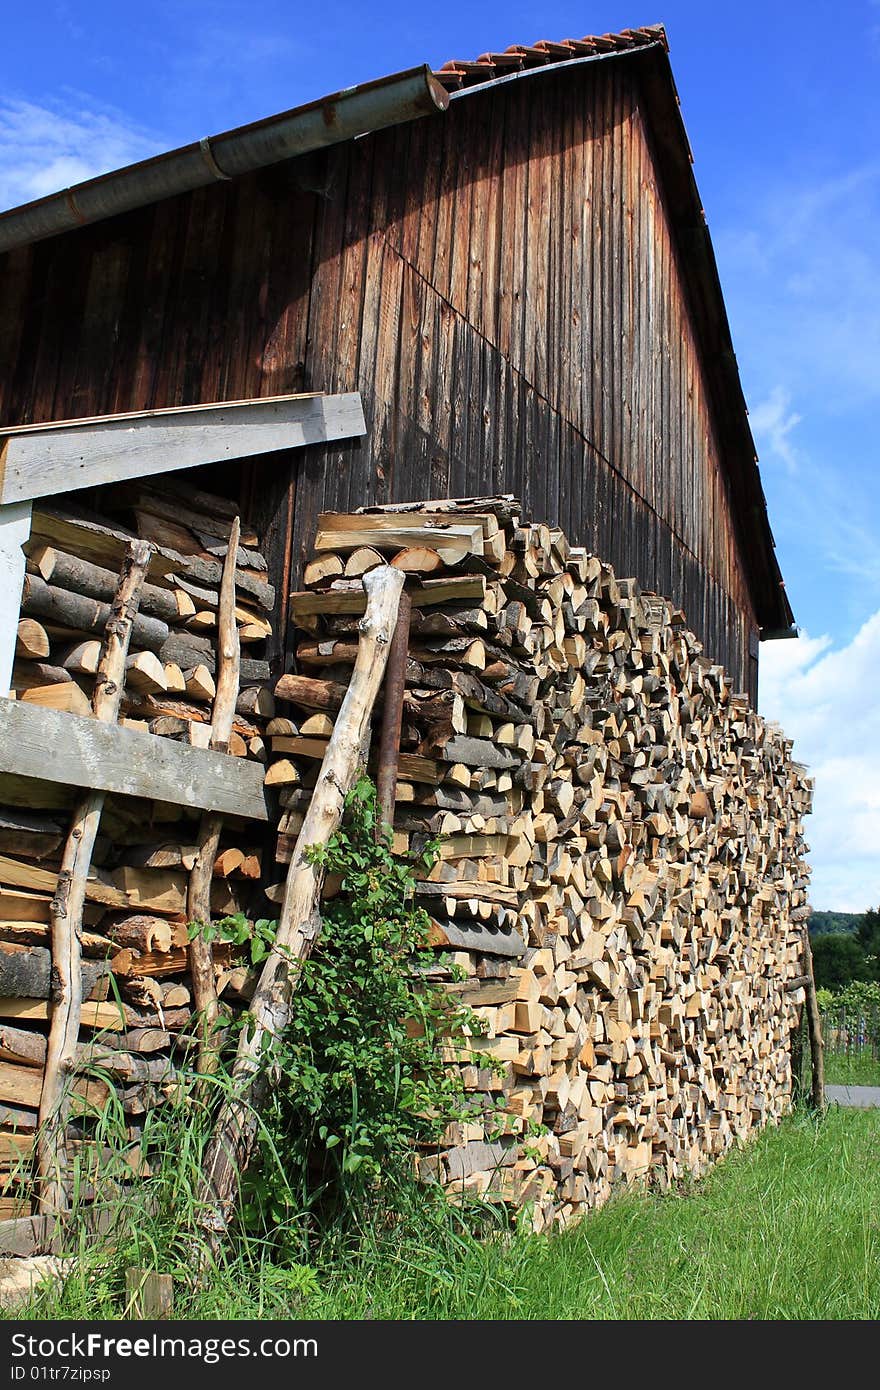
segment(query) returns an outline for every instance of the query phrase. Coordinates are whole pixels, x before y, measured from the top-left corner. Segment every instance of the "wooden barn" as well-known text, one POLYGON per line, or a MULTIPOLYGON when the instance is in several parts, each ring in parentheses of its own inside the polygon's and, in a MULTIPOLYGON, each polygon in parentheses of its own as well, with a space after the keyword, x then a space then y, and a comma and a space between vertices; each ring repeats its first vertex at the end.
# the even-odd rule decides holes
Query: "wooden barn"
MULTIPOLYGON (((373 763, 397 852, 416 852, 439 832, 440 860, 415 883, 437 947, 450 952, 486 1034, 462 1073, 475 1115, 418 1158, 420 1173, 535 1207, 539 1229, 605 1200, 616 1182, 651 1176, 674 1183, 792 1104, 792 1047, 809 978, 803 826, 811 790, 786 738, 756 715, 759 641, 793 635, 709 237, 661 27, 521 48, 402 73, 192 144, 0 215, 0 688, 0 875, 0 1228, 0 1252, 47 1247, 74 1188, 98 1193, 105 1154, 94 1125, 115 1091, 131 1145, 138 1146, 146 1113, 176 1093, 223 1008, 252 1010, 235 1065, 252 1087, 261 1030, 277 1028, 292 987, 287 955, 273 950, 258 979, 232 945, 197 930, 214 917, 279 918, 279 943, 301 957, 312 949, 322 880, 304 854, 320 815, 341 815, 340 729, 358 706, 356 750, 368 747, 371 707, 383 710, 373 763), (485 1117, 501 1099, 507 1129, 499 1139, 485 1117), (393 599, 385 629, 373 609, 381 586, 393 599)), ((252 1144, 235 1131, 207 1193, 223 1226, 234 1186, 227 1156, 252 1144)))
MULTIPOLYGON (((301 565, 318 513, 384 501, 513 492, 529 515, 545 519, 650 589, 676 599, 711 654, 756 701, 758 639, 788 634, 793 621, 776 560, 718 277, 661 27, 561 43, 541 43, 372 84, 153 159, 0 216, 0 427, 304 392, 361 393, 366 435, 301 450, 237 470, 243 502, 264 535, 280 590, 301 565)), ((286 627, 276 620, 272 659, 280 663, 286 627)))

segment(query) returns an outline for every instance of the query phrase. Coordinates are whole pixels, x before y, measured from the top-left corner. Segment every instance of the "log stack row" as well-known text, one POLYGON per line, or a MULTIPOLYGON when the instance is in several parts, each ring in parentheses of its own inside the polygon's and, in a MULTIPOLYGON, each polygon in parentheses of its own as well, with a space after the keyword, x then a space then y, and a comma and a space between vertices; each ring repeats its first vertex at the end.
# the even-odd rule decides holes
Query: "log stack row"
POLYGON ((666 1185, 702 1171, 734 1142, 788 1110, 792 1092, 790 1037, 803 997, 797 986, 808 883, 802 821, 810 806, 811 786, 779 728, 765 724, 702 650, 680 611, 568 542, 559 530, 522 521, 514 498, 498 498, 322 516, 303 591, 292 595, 299 674, 282 677, 275 692, 280 712, 270 726, 268 781, 280 788, 279 865, 288 858, 354 657, 362 599, 359 574, 385 561, 406 570, 413 609, 395 816, 396 848, 415 851, 440 834, 440 860, 417 890, 432 919, 434 941, 468 977, 453 988, 483 1021, 462 1074, 474 1111, 468 1123, 451 1126, 442 1149, 418 1156, 419 1171, 458 1189, 496 1195, 515 1207, 530 1203, 536 1226, 563 1222, 606 1199, 616 1184, 650 1177, 666 1185))
MULTIPOLYGON (((103 635, 126 547, 136 534, 156 545, 132 634, 120 723, 202 748, 209 744, 215 683, 219 587, 235 505, 173 476, 153 485, 116 485, 89 493, 87 508, 66 497, 61 505, 37 504, 29 545, 11 697, 87 716, 103 635)), ((83 938, 83 1013, 72 1151, 88 1154, 100 1113, 115 1099, 135 1145, 147 1110, 174 1094, 176 1073, 191 1048, 192 987, 188 972, 187 887, 198 849, 199 820, 179 806, 110 795, 106 802, 88 887, 83 938)), ((0 1177, 0 1218, 30 1210, 25 1179, 37 1119, 51 1003, 50 906, 76 789, 2 774, 0 781, 0 1177)), ((267 726, 275 712, 264 652, 275 597, 257 536, 243 531, 236 559, 236 617, 241 647, 240 684, 230 754, 266 761, 267 726)), ((211 893, 213 914, 260 915, 264 826, 229 821, 220 842, 211 893)), ((226 946, 214 951, 220 997, 238 1002, 246 975, 226 946)))

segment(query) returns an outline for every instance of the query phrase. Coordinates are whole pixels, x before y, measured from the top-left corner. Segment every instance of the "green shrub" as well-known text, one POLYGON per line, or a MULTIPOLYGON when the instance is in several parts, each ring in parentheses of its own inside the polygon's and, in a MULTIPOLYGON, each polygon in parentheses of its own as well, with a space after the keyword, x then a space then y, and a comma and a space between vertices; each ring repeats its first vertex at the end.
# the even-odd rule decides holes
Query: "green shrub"
MULTIPOLYGON (((454 1037, 465 1047, 467 1034, 479 1031, 471 1011, 457 1006, 437 978, 437 955, 429 946, 429 917, 414 902, 414 865, 392 855, 390 833, 377 831, 379 813, 374 785, 363 777, 347 797, 344 825, 327 844, 307 851, 311 860, 339 879, 339 892, 323 904, 321 934, 316 952, 301 967, 286 1029, 268 1045, 263 1060, 272 1080, 260 1156, 249 1173, 244 1217, 248 1226, 270 1232, 306 1210, 323 1217, 358 1214, 368 1205, 388 1201, 391 1188, 412 1173, 414 1146, 436 1142, 451 1119, 465 1114, 460 1075, 443 1060, 454 1037)), ((433 845, 422 862, 429 867, 437 851, 433 845)))

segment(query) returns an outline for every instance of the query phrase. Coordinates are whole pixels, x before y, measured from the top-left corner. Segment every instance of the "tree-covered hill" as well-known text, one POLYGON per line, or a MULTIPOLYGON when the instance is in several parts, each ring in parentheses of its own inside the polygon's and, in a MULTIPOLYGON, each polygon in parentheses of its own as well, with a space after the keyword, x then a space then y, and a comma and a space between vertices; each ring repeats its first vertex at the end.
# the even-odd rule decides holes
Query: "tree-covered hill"
POLYGON ((834 933, 853 933, 857 932, 862 919, 862 914, 831 911, 819 911, 813 910, 810 920, 810 932, 813 937, 834 933))

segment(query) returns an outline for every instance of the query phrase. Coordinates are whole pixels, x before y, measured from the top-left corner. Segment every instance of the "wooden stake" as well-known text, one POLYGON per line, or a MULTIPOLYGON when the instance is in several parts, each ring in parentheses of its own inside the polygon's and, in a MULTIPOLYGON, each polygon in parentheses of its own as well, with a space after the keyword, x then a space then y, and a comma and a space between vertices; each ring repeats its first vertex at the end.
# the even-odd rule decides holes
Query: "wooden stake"
POLYGON ((136 1320, 151 1321, 171 1318, 173 1313, 173 1283, 171 1275, 135 1267, 131 1267, 126 1270, 126 1299, 128 1316, 136 1320))
POLYGON ((807 978, 806 987, 806 1004, 811 1057, 812 1082, 811 1089, 811 1105, 820 1115, 826 1111, 824 1054, 824 1045, 821 1026, 821 1018, 817 998, 813 962, 808 924, 804 925, 804 965, 807 978))
POLYGON ((345 797, 357 771, 363 742, 387 662, 404 576, 386 564, 368 572, 363 578, 367 610, 360 624, 360 641, 352 679, 335 724, 312 798, 291 857, 275 943, 263 969, 250 1008, 251 1026, 242 1029, 233 1075, 234 1092, 223 1106, 206 1152, 199 1198, 204 1214, 201 1221, 215 1255, 232 1216, 239 1178, 251 1156, 268 1084, 260 1065, 265 1036, 276 1036, 287 1024, 291 995, 296 986, 299 964, 309 957, 319 932, 318 905, 324 870, 305 859, 305 848, 326 842, 341 822, 345 797))
MULTIPOLYGON (((74 810, 50 913, 53 973, 53 1006, 39 1112, 39 1128, 36 1145, 40 1211, 47 1214, 66 1211, 67 1200, 63 1182, 66 1165, 65 1132, 82 1005, 81 935, 87 879, 106 792, 95 790, 84 793, 74 810)), ((132 541, 122 567, 120 581, 106 626, 102 656, 97 671, 91 710, 96 720, 115 724, 120 706, 128 648, 141 590, 154 548, 146 541, 132 541)))
POLYGON ((411 599, 405 591, 400 596, 397 620, 389 652, 385 679, 384 704, 379 747, 377 773, 377 791, 381 818, 376 834, 393 827, 395 796, 399 759, 401 726, 404 700, 411 611, 411 599))
MULTIPOLYGON (((214 751, 228 752, 238 695, 240 662, 240 648, 235 613, 235 563, 240 533, 240 519, 236 516, 232 523, 221 583, 218 614, 218 665, 216 694, 213 704, 210 746, 214 751)), ((198 1070, 206 1074, 216 1069, 216 1055, 209 1044, 219 1011, 211 942, 197 935, 189 946, 189 960, 195 1008, 200 1018, 198 1070)), ((211 882, 223 823, 222 814, 210 812, 202 817, 198 838, 198 854, 188 881, 187 911, 190 922, 209 923, 211 882)))

